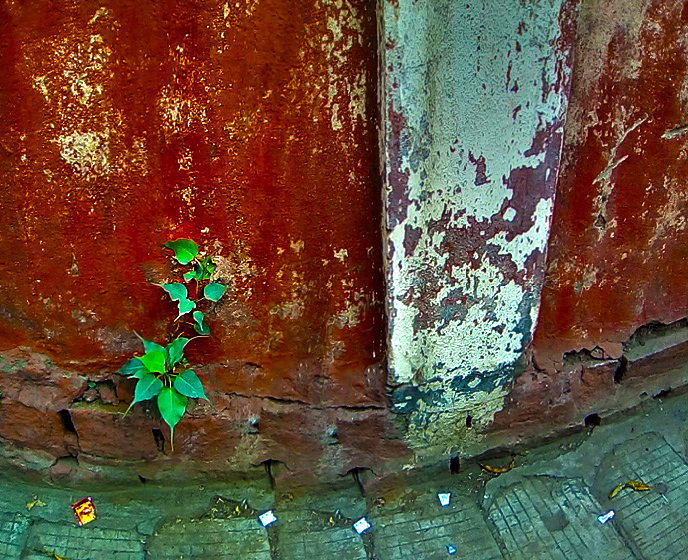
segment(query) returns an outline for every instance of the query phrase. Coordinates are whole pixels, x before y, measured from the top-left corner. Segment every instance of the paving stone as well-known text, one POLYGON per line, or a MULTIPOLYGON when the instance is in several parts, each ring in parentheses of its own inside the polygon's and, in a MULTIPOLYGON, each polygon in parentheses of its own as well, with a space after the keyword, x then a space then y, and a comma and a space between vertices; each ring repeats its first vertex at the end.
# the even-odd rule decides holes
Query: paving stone
POLYGON ((279 514, 279 521, 275 527, 278 535, 278 548, 281 560, 325 559, 348 560, 366 560, 366 554, 361 537, 354 532, 349 522, 343 522, 333 516, 316 512, 300 512, 286 511, 279 514))
POLYGON ((30 525, 30 520, 25 516, 18 514, 8 514, 0 513, 0 558, 10 560, 19 559, 21 554, 22 547, 26 538, 27 530, 30 525))
POLYGON ((197 559, 207 560, 214 559, 270 560, 270 550, 266 530, 259 524, 258 519, 240 518, 218 519, 185 520, 166 524, 154 534, 148 547, 149 558, 156 560, 190 560, 197 559))
MULTIPOLYGON (((477 505, 469 500, 461 501, 454 499, 450 507, 444 509, 438 504, 430 508, 421 508, 417 511, 403 512, 386 515, 382 512, 374 514, 371 519, 375 553, 379 560, 402 560, 407 559, 422 560, 447 559, 447 544, 456 547, 458 557, 484 560, 501 559, 502 555, 477 505)), ((432 499, 437 500, 433 493, 432 499)))
POLYGON ((623 490, 613 499, 609 501, 617 513, 622 527, 645 557, 659 560, 685 557, 688 546, 688 467, 682 458, 659 434, 651 433, 632 440, 614 449, 602 463, 596 487, 604 488, 604 495, 618 484, 631 480, 640 480, 656 489, 662 489, 663 495, 657 491, 647 492, 635 492, 628 489, 623 490))
POLYGON ((144 538, 132 531, 110 529, 97 527, 92 524, 81 527, 72 524, 50 523, 43 521, 38 521, 33 524, 29 530, 27 547, 33 556, 45 558, 46 554, 57 554, 71 560, 144 560, 144 538))
POLYGON ((488 511, 488 517, 496 529, 496 537, 501 543, 504 556, 509 559, 518 560, 548 559, 565 560, 604 558, 608 560, 622 560, 634 558, 632 552, 627 548, 611 522, 601 525, 596 518, 603 510, 588 489, 576 480, 557 480, 547 477, 531 477, 502 489, 495 497, 488 511))

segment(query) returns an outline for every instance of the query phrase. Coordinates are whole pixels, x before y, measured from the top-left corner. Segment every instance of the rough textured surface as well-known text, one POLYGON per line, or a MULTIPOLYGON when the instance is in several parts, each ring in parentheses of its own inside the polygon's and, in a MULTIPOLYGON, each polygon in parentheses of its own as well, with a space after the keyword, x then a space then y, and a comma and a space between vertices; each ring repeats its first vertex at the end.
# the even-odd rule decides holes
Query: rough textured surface
POLYGON ((686 9, 679 0, 562 0, 502 3, 492 0, 472 2, 380 0, 377 54, 374 5, 362 0, 262 0, 77 4, 57 1, 4 2, 0 8, 0 52, 5 63, 0 82, 0 204, 4 211, 0 233, 0 458, 59 481, 113 477, 218 476, 269 471, 277 483, 333 480, 352 472, 378 475, 480 454, 491 447, 577 425, 592 413, 603 419, 688 381, 688 293, 682 274, 686 251, 686 9), (160 245, 176 236, 191 236, 220 257, 220 277, 231 289, 209 315, 214 339, 190 346, 189 355, 211 401, 195 403, 176 430, 177 452, 171 454, 169 434, 154 405, 140 405, 124 418, 134 385, 115 371, 140 346, 133 331, 162 340, 175 309, 152 283, 170 278, 173 271, 160 245), (384 301, 389 317, 389 361, 385 346, 384 301), (383 296, 383 262, 389 289, 383 296))
POLYGON ((688 12, 683 1, 615 0, 608 2, 585 0, 581 6, 575 57, 576 61, 561 173, 554 214, 547 277, 535 341, 536 359, 540 367, 561 368, 563 353, 598 347, 618 359, 621 347, 639 327, 652 322, 671 323, 687 315, 688 290, 681 265, 688 255, 685 178, 688 171, 686 156, 686 36, 688 12))
MULTIPOLYGON (((0 469, 0 554, 7 543, 8 559, 43 560, 59 555, 82 560, 105 558, 117 560, 239 558, 281 560, 336 559, 349 560, 446 560, 448 544, 457 549, 455 557, 475 560, 604 558, 654 560, 685 557, 688 490, 686 458, 688 397, 684 395, 664 401, 652 400, 634 417, 600 426, 592 432, 584 431, 518 455, 514 469, 496 477, 483 472, 475 462, 465 462, 457 475, 445 468, 427 469, 414 476, 402 476, 383 489, 366 487, 364 497, 352 476, 341 479, 337 485, 288 491, 278 482, 272 490, 266 476, 260 480, 166 486, 151 480, 144 484, 133 480, 125 487, 89 483, 71 491, 63 486, 28 483, 11 469, 0 469), (78 528, 68 505, 87 493, 96 502, 98 515, 94 523, 78 528), (650 492, 634 492, 627 489, 610 501, 607 496, 616 483, 636 477, 654 486, 650 492), (373 526, 360 537, 352 529, 353 523, 364 515, 373 526), (256 517, 270 508, 278 519, 265 530, 256 517), (436 493, 452 492, 450 506, 441 508, 436 493), (615 518, 601 526, 597 516, 614 508, 615 518), (26 503, 40 500, 28 511, 26 503)), ((493 456, 485 461, 496 466, 509 458, 493 456)))
POLYGON ((484 0, 473 3, 390 1, 383 2, 384 54, 383 104, 389 335, 390 382, 398 387, 393 396, 395 411, 410 414, 409 441, 414 450, 446 444, 469 413, 477 426, 488 425, 501 406, 524 346, 530 342, 536 321, 567 106, 575 11, 573 2, 502 3, 484 0))
POLYGON ((379 224, 380 208, 377 141, 375 5, 362 0, 309 0, 295 4, 275 0, 130 2, 115 0, 89 4, 60 1, 5 2, 0 8, 0 49, 5 69, 0 78, 0 204, 5 215, 0 226, 4 258, 0 259, 0 350, 8 351, 0 362, 0 438, 65 456, 59 410, 69 408, 80 448, 72 453, 113 458, 150 460, 159 453, 151 429, 163 428, 155 413, 138 407, 126 420, 120 416, 132 398, 133 385, 114 373, 140 347, 135 331, 150 339, 163 340, 176 310, 154 283, 173 277, 162 243, 178 237, 193 237, 205 250, 219 255, 220 280, 229 286, 228 294, 210 311, 212 339, 189 344, 189 358, 198 368, 214 409, 195 410, 194 419, 177 431, 188 459, 240 458, 242 462, 309 457, 310 471, 323 453, 327 430, 338 423, 334 406, 381 408, 384 402, 382 273, 379 224), (285 422, 279 412, 258 419, 269 401, 302 405, 299 423, 318 426, 319 432, 279 442, 277 438, 299 431, 292 426, 270 426, 270 420, 285 422), (268 433, 265 445, 251 430, 268 433))
POLYGON ((599 555, 602 550, 604 557, 615 560, 632 560, 634 556, 618 533, 597 521, 595 514, 603 510, 589 490, 575 480, 556 481, 545 477, 534 477, 521 481, 518 485, 506 489, 495 498, 488 512, 488 516, 502 542, 505 557, 511 560, 525 560, 535 558, 546 560, 583 560, 599 555))
POLYGON ((369 225, 377 220, 379 205, 374 128, 374 12, 367 2, 330 3, 313 0, 298 7, 274 1, 131 4, 114 0, 99 7, 58 3, 47 10, 41 2, 4 5, 1 49, 10 69, 2 77, 4 119, 1 127, 3 188, 1 201, 9 219, 3 220, 2 238, 7 255, 0 270, 3 348, 24 341, 51 354, 57 362, 91 372, 120 363, 125 355, 138 348, 134 330, 151 338, 162 337, 173 307, 150 282, 170 277, 161 245, 174 237, 190 236, 222 257, 222 276, 232 291, 212 312, 214 344, 202 350, 203 361, 220 364, 218 385, 227 390, 302 400, 352 405, 379 401, 379 395, 349 388, 366 386, 364 371, 382 358, 379 232, 369 225), (257 371, 247 376, 247 364, 257 371))
POLYGON ((686 321, 688 294, 682 272, 688 245, 686 230, 686 108, 685 87, 687 54, 685 41, 688 13, 683 2, 615 0, 611 2, 582 1, 578 20, 574 69, 559 182, 557 192, 541 308, 528 367, 516 381, 503 411, 497 414, 492 429, 512 432, 528 424, 535 431, 578 422, 588 413, 605 413, 635 404, 640 396, 685 384, 688 377, 683 366, 688 358, 686 321), (655 376, 671 373, 663 382, 655 376))

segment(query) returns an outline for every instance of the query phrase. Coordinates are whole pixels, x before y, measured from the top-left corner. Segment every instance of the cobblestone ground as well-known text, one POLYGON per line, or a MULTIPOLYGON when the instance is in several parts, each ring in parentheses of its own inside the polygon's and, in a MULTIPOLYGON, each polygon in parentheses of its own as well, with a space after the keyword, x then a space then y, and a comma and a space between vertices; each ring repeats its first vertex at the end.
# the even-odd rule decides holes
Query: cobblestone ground
MULTIPOLYGON (((78 490, 26 483, 16 473, 0 472, 0 559, 129 560, 206 560, 235 558, 245 560, 370 560, 468 558, 475 560, 594 559, 688 559, 688 465, 686 458, 688 395, 663 401, 655 400, 634 417, 578 434, 516 456, 514 469, 497 476, 486 472, 475 463, 464 462, 459 474, 450 474, 448 465, 387 485, 349 480, 338 488, 299 491, 271 489, 268 481, 178 488, 137 483, 130 488, 103 491, 85 487, 78 490), (97 505, 97 520, 80 528, 75 522, 69 504, 89 494, 97 505), (626 488, 610 499, 611 489, 630 480, 641 481, 652 489, 643 491, 626 488), (371 527, 358 535, 352 525, 364 516, 371 527), (264 527, 257 518, 270 509, 277 520, 264 527), (437 493, 451 493, 450 504, 441 506, 437 493), (611 510, 615 514, 604 524, 597 518, 611 510)), ((509 464, 510 455, 484 460, 491 465, 509 464)))

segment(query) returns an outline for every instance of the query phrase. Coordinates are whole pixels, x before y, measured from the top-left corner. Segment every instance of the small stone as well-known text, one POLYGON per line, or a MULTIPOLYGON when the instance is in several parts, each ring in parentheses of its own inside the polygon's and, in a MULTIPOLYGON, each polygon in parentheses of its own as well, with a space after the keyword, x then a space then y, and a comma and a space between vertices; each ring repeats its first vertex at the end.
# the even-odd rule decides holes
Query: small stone
POLYGON ((98 385, 98 390, 101 401, 106 404, 117 405, 119 402, 114 386, 109 383, 102 383, 98 385))

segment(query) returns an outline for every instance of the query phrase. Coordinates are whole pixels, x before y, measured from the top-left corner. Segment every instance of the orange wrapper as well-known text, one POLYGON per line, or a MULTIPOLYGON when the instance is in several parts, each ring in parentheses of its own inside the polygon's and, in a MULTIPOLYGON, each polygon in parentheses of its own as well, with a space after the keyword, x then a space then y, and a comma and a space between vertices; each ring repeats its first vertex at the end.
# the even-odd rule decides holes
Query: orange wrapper
POLYGON ((86 497, 73 504, 72 505, 72 509, 77 519, 79 526, 82 526, 93 521, 96 517, 96 509, 91 497, 86 497))

